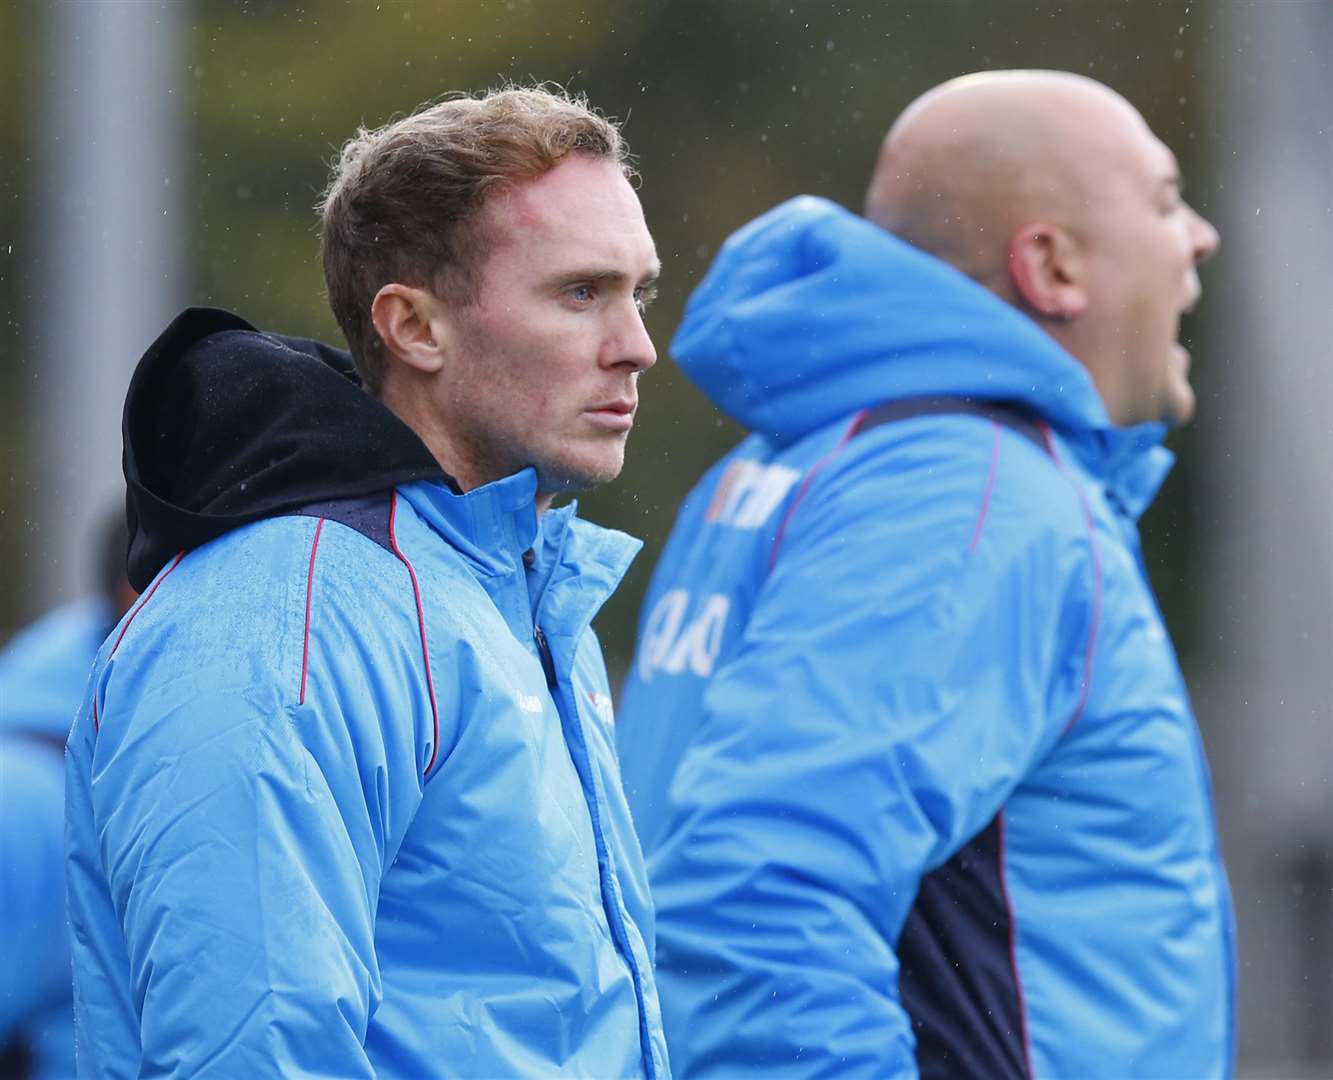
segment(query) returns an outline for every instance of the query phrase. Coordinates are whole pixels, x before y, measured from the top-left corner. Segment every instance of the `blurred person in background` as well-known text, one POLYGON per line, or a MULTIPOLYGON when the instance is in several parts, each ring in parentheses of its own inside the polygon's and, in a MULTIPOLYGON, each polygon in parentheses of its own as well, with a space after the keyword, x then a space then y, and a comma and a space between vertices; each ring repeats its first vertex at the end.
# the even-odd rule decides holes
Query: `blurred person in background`
POLYGON ((125 438, 131 514, 130 576, 146 592, 101 653, 68 750, 68 849, 79 1068, 85 1075, 238 1076, 667 1076, 651 959, 652 921, 645 871, 615 765, 607 672, 589 623, 636 553, 638 541, 579 521, 573 505, 550 508, 555 495, 616 477, 637 404, 637 377, 656 360, 641 317, 659 268, 618 127, 561 91, 513 88, 477 97, 454 97, 348 142, 322 204, 322 252, 331 305, 352 352, 262 333, 231 313, 191 308, 170 326, 140 362, 126 402, 125 438))
POLYGON ((753 434, 702 478, 683 506, 649 591, 617 733, 628 796, 648 852, 658 916, 659 983, 673 1060, 680 1075, 1198 1077, 1226 1075, 1233 1055, 1233 925, 1201 743, 1180 671, 1142 564, 1136 523, 1173 460, 1160 439, 1195 411, 1178 321, 1201 295, 1196 266, 1218 246, 1216 231, 1184 202, 1175 159, 1126 100, 1093 80, 1058 72, 993 72, 964 77, 931 90, 902 113, 883 143, 861 219, 820 198, 794 198, 731 236, 690 302, 672 350, 686 374, 753 434))
POLYGON ((126 577, 127 528, 122 500, 109 511, 97 537, 98 594, 54 610, 18 633, 0 652, 0 958, 0 1077, 64 1078, 74 1074, 74 1044, 70 957, 64 899, 64 745, 81 701, 98 648, 136 597, 126 577))

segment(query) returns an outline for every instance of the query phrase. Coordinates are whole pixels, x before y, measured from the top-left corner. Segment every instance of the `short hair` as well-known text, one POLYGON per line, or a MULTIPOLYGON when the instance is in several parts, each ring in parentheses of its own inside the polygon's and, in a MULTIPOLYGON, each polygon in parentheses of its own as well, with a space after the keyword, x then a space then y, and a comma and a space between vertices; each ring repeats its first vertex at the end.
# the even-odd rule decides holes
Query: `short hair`
POLYGON ((479 95, 453 95, 371 131, 363 127, 342 147, 319 207, 321 221, 320 248, 330 307, 345 336, 364 387, 374 395, 381 391, 386 365, 385 350, 371 319, 371 304, 379 289, 392 281, 427 289, 442 299, 462 304, 475 301, 486 243, 483 204, 496 187, 541 176, 572 152, 617 162, 628 179, 634 176, 629 150, 616 123, 591 109, 583 96, 573 96, 559 87, 539 86, 508 86, 479 95))

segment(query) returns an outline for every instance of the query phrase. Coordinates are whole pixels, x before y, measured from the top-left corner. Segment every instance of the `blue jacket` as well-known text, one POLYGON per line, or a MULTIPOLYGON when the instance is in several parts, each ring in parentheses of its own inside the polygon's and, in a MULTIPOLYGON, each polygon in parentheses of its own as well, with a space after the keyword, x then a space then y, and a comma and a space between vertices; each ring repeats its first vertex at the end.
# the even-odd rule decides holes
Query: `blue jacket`
POLYGON ((672 351, 688 376, 752 434, 700 481, 683 506, 650 588, 617 732, 628 796, 647 850, 658 916, 659 983, 674 1065, 682 1076, 1216 1076, 1229 1072, 1232 1043, 1232 934, 1228 892, 1217 848, 1206 767, 1185 687, 1142 565, 1135 521, 1170 466, 1160 425, 1115 430, 1084 369, 1033 323, 954 270, 824 200, 796 198, 733 235, 690 302, 672 351))
MULTIPOLYGON (((642 859, 619 784, 604 663, 589 623, 637 550, 637 541, 578 521, 572 506, 536 515, 536 474, 530 469, 466 494, 432 479, 286 509, 178 555, 162 568, 103 648, 68 750, 68 875, 80 1072, 101 1076, 666 1076, 666 1056, 651 966, 652 916, 642 859)), ((256 352, 299 371, 304 361, 267 336, 240 329, 215 333, 185 350, 209 352, 210 371, 256 352)), ((171 489, 153 467, 137 474, 161 493, 171 489)))
POLYGON ((34 1080, 70 1077, 74 1064, 70 957, 64 907, 63 784, 63 745, 81 701, 95 655, 114 619, 109 601, 99 598, 69 604, 46 615, 16 635, 0 653, 0 958, 0 1054, 22 1055, 34 1080))

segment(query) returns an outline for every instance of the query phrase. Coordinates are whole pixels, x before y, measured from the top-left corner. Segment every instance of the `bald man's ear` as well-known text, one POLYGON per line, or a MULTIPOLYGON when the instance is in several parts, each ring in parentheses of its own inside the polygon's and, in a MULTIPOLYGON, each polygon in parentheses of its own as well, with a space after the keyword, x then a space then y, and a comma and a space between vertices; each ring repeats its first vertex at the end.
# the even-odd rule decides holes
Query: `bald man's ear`
POLYGON ((448 330, 442 302, 427 290, 395 283, 382 286, 371 303, 371 319, 391 361, 400 361, 413 370, 425 374, 432 374, 440 370, 444 362, 448 330))
POLYGON ((1014 233, 1009 243, 1008 268, 1016 291, 1025 303, 1038 314, 1049 319, 1067 321, 1076 318, 1086 310, 1088 301, 1082 256, 1074 239, 1065 229, 1054 225, 1038 223, 1023 226, 1014 233))

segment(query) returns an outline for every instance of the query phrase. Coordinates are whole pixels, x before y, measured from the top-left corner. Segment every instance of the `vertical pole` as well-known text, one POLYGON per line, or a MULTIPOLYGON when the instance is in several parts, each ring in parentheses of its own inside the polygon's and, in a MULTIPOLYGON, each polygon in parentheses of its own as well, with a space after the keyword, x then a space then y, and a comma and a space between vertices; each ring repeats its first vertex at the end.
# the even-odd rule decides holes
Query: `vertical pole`
POLYGON ((92 531, 122 490, 120 417, 127 381, 137 358, 180 306, 189 286, 182 276, 188 224, 184 212, 185 154, 180 112, 183 28, 189 4, 168 2, 51 4, 43 12, 42 110, 33 135, 39 168, 31 238, 38 260, 37 289, 25 312, 29 336, 23 376, 30 398, 32 468, 27 479, 26 603, 33 611, 88 590, 92 582, 92 531))
POLYGON ((1206 607, 1216 665, 1197 680, 1200 713, 1208 733, 1239 926, 1242 1070, 1288 1068, 1294 1076, 1333 1062, 1333 745, 1333 76, 1333 6, 1316 0, 1269 4, 1235 0, 1219 6, 1211 97, 1223 129, 1214 170, 1221 181, 1218 222, 1223 239, 1207 302, 1218 323, 1216 354, 1205 358, 1217 396, 1201 403, 1201 421, 1213 466, 1205 509, 1209 539, 1206 607))

